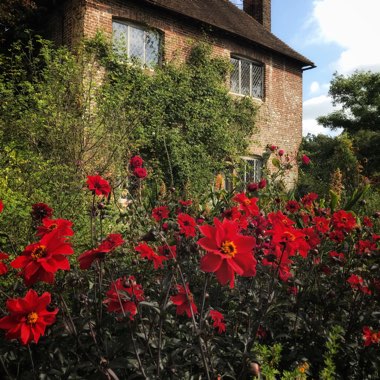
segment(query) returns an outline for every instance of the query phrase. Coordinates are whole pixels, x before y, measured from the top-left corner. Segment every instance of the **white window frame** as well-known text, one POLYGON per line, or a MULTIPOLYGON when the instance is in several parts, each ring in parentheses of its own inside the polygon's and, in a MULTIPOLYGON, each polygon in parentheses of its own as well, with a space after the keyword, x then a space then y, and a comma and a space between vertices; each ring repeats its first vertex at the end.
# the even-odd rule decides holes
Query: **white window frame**
POLYGON ((126 54, 131 60, 136 59, 144 66, 151 67, 162 64, 161 63, 162 35, 158 30, 145 27, 132 22, 116 19, 112 19, 113 31, 113 42, 117 52, 117 44, 121 42, 117 40, 115 36, 115 29, 114 24, 124 25, 127 29, 126 41, 126 45, 121 53, 122 54, 126 54), (144 46, 142 47, 143 51, 143 58, 129 57, 131 40, 130 36, 132 29, 136 29, 142 31, 144 34, 143 42, 144 46), (147 35, 154 34, 158 40, 157 59, 155 62, 146 62, 147 45, 146 47, 147 35))
POLYGON ((241 157, 241 158, 244 162, 244 166, 243 170, 244 170, 243 176, 244 182, 246 185, 251 182, 257 183, 261 180, 262 176, 263 166, 263 161, 262 157, 258 156, 250 156, 246 157, 241 157), (251 176, 248 171, 252 171, 253 173, 251 176))
POLYGON ((233 70, 231 71, 230 84, 230 91, 232 94, 239 95, 248 96, 262 100, 264 99, 264 83, 265 77, 264 72, 265 68, 263 64, 252 60, 234 55, 231 55, 231 62, 233 65, 232 60, 238 61, 238 85, 237 92, 232 90, 232 80, 233 70), (249 94, 243 94, 242 87, 242 71, 241 67, 243 62, 248 63, 249 65, 249 94), (260 94, 254 94, 253 87, 254 69, 260 69, 260 94))

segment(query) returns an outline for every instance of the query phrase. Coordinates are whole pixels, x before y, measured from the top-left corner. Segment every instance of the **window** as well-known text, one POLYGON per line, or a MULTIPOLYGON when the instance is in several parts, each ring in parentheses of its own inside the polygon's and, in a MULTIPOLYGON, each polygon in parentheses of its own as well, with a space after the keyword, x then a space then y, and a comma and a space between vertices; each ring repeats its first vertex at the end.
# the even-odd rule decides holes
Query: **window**
POLYGON ((262 99, 263 97, 264 66, 249 60, 235 57, 231 57, 231 62, 233 66, 231 74, 231 92, 238 94, 250 96, 262 99))
POLYGON ((262 170, 263 162, 261 158, 262 157, 242 157, 243 161, 243 178, 244 184, 246 184, 254 182, 256 183, 260 181, 262 174, 262 170))
POLYGON ((241 161, 237 167, 233 169, 229 170, 223 174, 223 186, 225 190, 230 191, 234 189, 238 191, 244 191, 245 187, 250 183, 257 183, 262 179, 263 160, 259 155, 254 157, 241 157, 241 161))
POLYGON ((141 27, 130 23, 117 21, 113 21, 113 42, 115 50, 122 55, 126 54, 130 58, 138 61, 142 64, 151 67, 159 63, 160 59, 161 36, 157 31, 141 27))

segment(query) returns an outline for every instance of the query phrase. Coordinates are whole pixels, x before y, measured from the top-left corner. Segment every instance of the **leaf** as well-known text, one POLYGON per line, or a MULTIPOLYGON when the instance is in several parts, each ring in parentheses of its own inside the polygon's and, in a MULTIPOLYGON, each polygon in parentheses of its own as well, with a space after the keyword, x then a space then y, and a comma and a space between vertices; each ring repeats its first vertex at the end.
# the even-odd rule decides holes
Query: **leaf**
POLYGON ((280 162, 277 158, 273 158, 272 161, 273 166, 274 166, 279 169, 280 167, 280 162))

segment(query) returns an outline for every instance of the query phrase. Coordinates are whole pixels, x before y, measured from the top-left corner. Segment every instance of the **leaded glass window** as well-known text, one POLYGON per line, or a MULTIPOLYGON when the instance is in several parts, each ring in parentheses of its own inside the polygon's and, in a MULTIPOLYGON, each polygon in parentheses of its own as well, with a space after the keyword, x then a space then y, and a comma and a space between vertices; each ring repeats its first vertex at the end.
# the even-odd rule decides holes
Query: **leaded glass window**
POLYGON ((243 95, 250 96, 262 99, 263 97, 264 66, 255 62, 249 60, 236 57, 231 57, 231 63, 233 67, 230 78, 231 90, 232 93, 243 95))
POLYGON ((159 32, 126 22, 117 21, 113 21, 113 41, 114 49, 121 55, 127 55, 131 60, 135 60, 144 65, 151 67, 160 63, 161 36, 159 32))

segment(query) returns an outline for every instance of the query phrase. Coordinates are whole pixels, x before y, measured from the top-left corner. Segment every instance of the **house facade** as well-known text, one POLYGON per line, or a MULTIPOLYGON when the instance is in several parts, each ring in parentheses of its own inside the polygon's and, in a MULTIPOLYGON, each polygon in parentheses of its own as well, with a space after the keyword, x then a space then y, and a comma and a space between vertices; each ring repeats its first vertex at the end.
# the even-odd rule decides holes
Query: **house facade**
POLYGON ((165 61, 184 61, 194 41, 207 39, 212 44, 213 54, 231 60, 233 67, 230 80, 230 91, 233 96, 251 96, 259 107, 256 124, 257 132, 252 138, 250 150, 249 162, 257 173, 260 169, 260 157, 268 144, 279 146, 287 152, 297 153, 302 136, 302 76, 305 69, 314 68, 314 63, 295 51, 271 33, 271 0, 244 0, 243 11, 227 0, 66 0, 59 2, 55 2, 49 17, 47 28, 52 39, 59 43, 73 47, 84 37, 92 37, 100 30, 110 37, 120 42, 129 56, 137 58, 148 66, 165 61))

